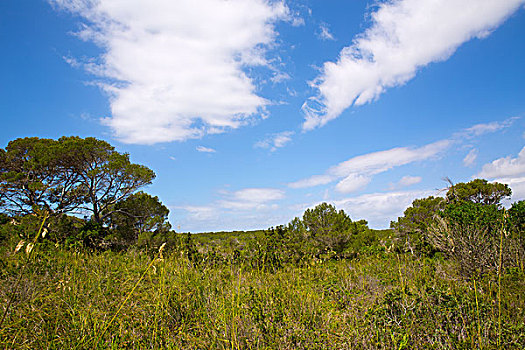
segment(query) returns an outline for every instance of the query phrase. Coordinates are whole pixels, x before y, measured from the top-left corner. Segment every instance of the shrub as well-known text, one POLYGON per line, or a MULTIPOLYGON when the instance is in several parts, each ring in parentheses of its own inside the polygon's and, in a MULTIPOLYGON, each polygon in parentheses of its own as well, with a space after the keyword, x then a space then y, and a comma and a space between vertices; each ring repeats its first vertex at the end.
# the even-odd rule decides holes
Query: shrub
POLYGON ((504 259, 509 260, 508 252, 509 242, 504 232, 504 212, 495 205, 485 205, 469 202, 461 202, 448 205, 442 214, 431 226, 429 233, 429 238, 434 247, 441 251, 449 258, 457 262, 460 272, 467 277, 480 276, 488 272, 495 272, 499 265, 500 235, 504 235, 504 259))

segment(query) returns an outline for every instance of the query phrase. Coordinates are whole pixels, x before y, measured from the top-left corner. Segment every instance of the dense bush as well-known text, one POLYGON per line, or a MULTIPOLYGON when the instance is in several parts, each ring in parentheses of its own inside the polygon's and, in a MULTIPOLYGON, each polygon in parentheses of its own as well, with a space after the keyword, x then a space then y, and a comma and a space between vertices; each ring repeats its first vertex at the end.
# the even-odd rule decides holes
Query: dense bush
POLYGON ((460 271, 468 278, 499 270, 500 263, 507 267, 522 266, 524 253, 523 240, 524 206, 522 202, 515 203, 508 212, 501 206, 501 200, 510 196, 511 191, 507 184, 490 183, 480 178, 466 183, 453 184, 448 190, 445 198, 430 197, 416 200, 405 211, 404 215, 390 225, 396 230, 399 251, 409 251, 414 254, 430 256, 436 252, 442 252, 447 257, 456 262, 460 271))
POLYGON ((430 239, 435 248, 444 253, 448 257, 457 262, 459 270, 467 277, 480 276, 489 271, 495 272, 499 269, 500 253, 502 247, 505 262, 509 262, 509 247, 512 243, 504 233, 504 212, 495 205, 485 205, 469 202, 449 204, 438 220, 432 226, 430 232, 430 239))
POLYGON ((425 256, 431 256, 437 251, 429 241, 428 234, 429 229, 434 222, 437 215, 442 212, 447 202, 443 198, 430 196, 426 198, 414 200, 411 206, 404 211, 404 215, 398 218, 397 222, 391 222, 391 228, 395 230, 397 234, 396 245, 396 249, 401 252, 409 252, 413 254, 425 256))

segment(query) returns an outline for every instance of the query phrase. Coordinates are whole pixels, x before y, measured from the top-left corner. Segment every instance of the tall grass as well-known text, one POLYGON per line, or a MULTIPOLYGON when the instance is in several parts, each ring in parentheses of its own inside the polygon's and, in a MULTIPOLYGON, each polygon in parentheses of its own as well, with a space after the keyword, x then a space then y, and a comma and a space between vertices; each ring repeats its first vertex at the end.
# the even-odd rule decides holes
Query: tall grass
MULTIPOLYGON (((111 348, 156 349, 419 349, 427 348, 446 349, 496 348, 519 349, 525 348, 525 304, 523 293, 525 285, 523 275, 517 270, 501 276, 499 294, 500 306, 494 303, 492 278, 479 280, 473 291, 471 282, 461 279, 454 264, 440 259, 420 259, 388 253, 364 256, 359 259, 310 263, 302 266, 288 265, 275 271, 252 267, 247 263, 197 264, 178 254, 166 255, 160 260, 141 252, 118 253, 101 253, 75 252, 52 247, 34 251, 33 261, 22 278, 19 290, 0 335, 0 348, 18 349, 111 348)), ((1 272, 0 299, 6 300, 7 292, 16 280, 17 265, 22 261, 21 253, 7 256, 1 272)))

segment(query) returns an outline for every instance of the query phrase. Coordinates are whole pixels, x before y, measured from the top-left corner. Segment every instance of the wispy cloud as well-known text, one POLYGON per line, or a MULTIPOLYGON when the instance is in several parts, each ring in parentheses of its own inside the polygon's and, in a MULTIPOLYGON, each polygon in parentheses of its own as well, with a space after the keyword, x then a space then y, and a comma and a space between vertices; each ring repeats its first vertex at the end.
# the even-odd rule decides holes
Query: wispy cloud
POLYGON ((332 33, 331 33, 327 24, 324 23, 320 25, 320 26, 318 34, 317 34, 320 39, 325 40, 335 40, 335 39, 332 33))
POLYGON ((459 139, 464 138, 472 138, 499 131, 508 128, 513 125, 513 123, 519 119, 519 117, 510 117, 505 120, 501 121, 495 121, 487 123, 481 123, 465 129, 459 132, 454 134, 453 138, 459 139))
POLYGON ((403 176, 397 183, 393 183, 390 185, 390 189, 392 190, 411 186, 421 182, 422 178, 418 176, 410 176, 406 175, 408 176, 403 176))
POLYGON ((379 97, 386 89, 404 84, 414 77, 418 69, 430 63, 447 60, 460 45, 474 38, 484 38, 522 5, 525 0, 441 0, 395 0, 382 2, 371 15, 371 26, 361 34, 355 37, 351 45, 342 50, 336 62, 325 62, 320 75, 310 84, 318 90, 318 95, 307 101, 302 107, 305 113, 304 130, 310 130, 319 127, 336 118, 347 108, 353 105, 362 105, 379 97))
POLYGON ((64 0, 48 0, 55 8, 72 12, 85 20, 77 36, 84 40, 93 42, 104 51, 102 55, 82 63, 70 58, 72 64, 80 64, 91 73, 101 77, 97 83, 110 96, 111 116, 103 120, 123 142, 149 144, 200 137, 208 133, 218 133, 239 127, 262 113, 268 101, 257 94, 256 82, 244 72, 244 68, 252 66, 270 66, 266 56, 268 47, 275 45, 276 32, 273 25, 280 20, 292 21, 288 8, 280 1, 258 0, 187 0, 146 2, 139 0, 118 1, 64 0))
POLYGON ((473 148, 469 152, 464 158, 463 160, 463 164, 468 167, 469 167, 473 166, 478 156, 478 150, 473 148))
POLYGON ((330 183, 330 182, 340 179, 336 186, 336 190, 342 193, 348 193, 357 191, 363 189, 371 180, 373 176, 384 172, 396 167, 427 159, 438 156, 451 146, 452 141, 448 140, 442 140, 420 147, 400 147, 387 150, 370 153, 354 157, 346 161, 340 163, 328 169, 325 175, 317 175, 289 184, 290 187, 295 188, 307 187, 330 183))
MULTIPOLYGON (((228 209, 245 210, 254 210, 267 209, 270 204, 271 203, 284 198, 284 191, 278 189, 268 188, 246 188, 227 195, 228 199, 220 200, 218 203, 220 207, 228 209)), ((275 205, 271 207, 275 209, 275 205)))
POLYGON ((247 229, 265 229, 273 225, 281 224, 289 219, 288 214, 278 210, 281 207, 279 202, 286 198, 283 190, 272 188, 246 188, 233 192, 221 191, 221 198, 207 205, 189 205, 172 207, 173 209, 182 211, 181 217, 186 217, 181 220, 185 229, 191 230, 198 226, 202 230, 247 229))
POLYGON ((291 79, 290 75, 284 72, 278 71, 277 71, 272 75, 271 79, 270 77, 271 82, 276 84, 291 79))
POLYGON ((263 140, 255 143, 254 147, 259 148, 270 149, 271 152, 275 151, 279 148, 283 147, 292 140, 292 137, 295 133, 291 131, 285 131, 279 133, 273 134, 267 137, 263 140))
POLYGON ((206 147, 204 146, 197 146, 196 149, 198 152, 207 153, 215 153, 216 151, 215 149, 206 147))
POLYGON ((323 175, 316 175, 294 182, 287 184, 291 188, 299 189, 297 188, 306 188, 313 187, 321 185, 325 185, 330 183, 337 179, 337 177, 330 175, 327 174, 323 175))
MULTIPOLYGON (((509 128, 517 118, 512 117, 505 120, 475 125, 453 134, 450 138, 431 143, 420 147, 398 147, 382 151, 374 152, 354 157, 329 168, 323 175, 316 175, 287 184, 291 188, 305 188, 328 184, 338 180, 335 189, 341 193, 350 193, 364 189, 371 181, 373 176, 387 171, 397 167, 442 156, 453 145, 459 145, 466 139, 470 139, 509 128)), ((419 177, 406 176, 397 184, 392 184, 390 188, 399 188, 411 185, 420 181, 419 177)), ((472 152, 464 159, 465 164, 475 161, 477 153, 472 152)))
POLYGON ((398 191, 396 192, 377 193, 365 194, 360 196, 345 199, 333 202, 337 208, 342 208, 352 219, 356 219, 366 218, 372 228, 387 228, 391 220, 393 220, 402 215, 405 209, 410 206, 414 199, 426 197, 432 195, 436 195, 435 191, 398 191))

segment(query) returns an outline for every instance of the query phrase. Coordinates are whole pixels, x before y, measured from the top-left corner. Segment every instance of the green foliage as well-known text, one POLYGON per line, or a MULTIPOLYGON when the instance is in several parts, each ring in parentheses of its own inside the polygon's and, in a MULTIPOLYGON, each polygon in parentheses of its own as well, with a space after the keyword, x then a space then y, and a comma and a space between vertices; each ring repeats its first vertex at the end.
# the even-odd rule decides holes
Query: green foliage
POLYGON ((4 225, 8 223, 10 221, 10 217, 6 214, 4 213, 0 213, 0 243, 2 243, 8 236, 4 229, 4 225))
POLYGON ((343 210, 337 211, 334 206, 326 203, 322 203, 311 209, 307 209, 303 215, 302 221, 304 226, 309 233, 311 237, 317 237, 338 235, 349 230, 352 222, 343 210))
POLYGON ((511 248, 510 256, 511 254, 514 258, 514 265, 519 267, 523 270, 525 263, 525 201, 518 201, 520 202, 513 203, 511 207, 508 211, 507 228, 508 232, 506 233, 510 236, 510 240, 514 243, 510 248, 511 248))
POLYGON ((137 248, 144 250, 151 253, 157 253, 161 245, 165 243, 166 245, 164 249, 166 251, 170 251, 181 248, 181 239, 179 234, 172 230, 157 230, 155 231, 144 231, 139 234, 136 243, 137 248))
POLYGON ((79 182, 83 191, 84 203, 89 204, 81 208, 92 213, 94 220, 101 225, 105 218, 112 214, 112 207, 117 203, 124 200, 132 194, 139 188, 151 183, 155 176, 154 172, 145 166, 131 163, 127 153, 122 154, 118 152, 107 142, 93 138, 63 137, 58 140, 68 151, 69 156, 73 161, 73 170, 79 177, 79 182))
MULTIPOLYGON (((317 249, 316 255, 319 257, 322 254, 334 254, 336 258, 341 256, 349 246, 354 235, 359 233, 368 229, 366 221, 353 222, 350 218, 343 210, 337 211, 334 206, 323 202, 312 209, 307 209, 304 214, 302 220, 302 226, 306 232, 308 238, 313 241, 317 249)), ((298 224, 291 224, 300 226, 298 224)))
POLYGON ((430 231, 430 239, 434 246, 455 262, 464 276, 471 278, 498 271, 500 263, 500 254, 503 267, 523 269, 523 261, 525 250, 523 244, 523 209, 522 204, 516 203, 508 212, 495 204, 491 205, 464 201, 465 202, 454 202, 448 205, 442 214, 442 218, 430 231))
POLYGON ((150 183, 155 177, 154 172, 144 166, 131 163, 128 154, 118 153, 109 143, 93 138, 65 137, 55 140, 32 137, 12 140, 5 149, 0 152, 0 204, 3 210, 18 215, 23 215, 45 211, 53 216, 74 211, 79 209, 91 212, 95 221, 101 224, 104 218, 101 214, 110 215, 110 207, 133 193, 139 188, 150 183))
MULTIPOLYGON (((329 261, 303 266, 292 265, 273 271, 252 268, 249 263, 208 265, 189 264, 186 258, 174 252, 154 261, 152 267, 146 271, 152 255, 136 251, 95 253, 54 249, 35 251, 33 260, 22 277, 18 294, 0 332, 0 347, 11 349, 94 349, 422 349, 496 349, 499 335, 503 349, 525 349, 525 301, 523 294, 525 280, 519 271, 502 277, 502 327, 498 329, 497 287, 490 278, 479 280, 475 293, 472 283, 458 277, 455 267, 448 262, 397 254, 363 256, 354 260, 329 261), (139 280, 138 287, 103 335, 103 330, 139 280)), ((17 267, 25 261, 25 253, 0 256, 0 299, 6 300, 17 275, 17 267)))
POLYGON ((508 211, 509 221, 510 225, 510 229, 516 236, 520 236, 525 239, 525 201, 523 200, 518 202, 513 203, 511 207, 508 211))
POLYGON ((447 192, 446 196, 449 203, 460 202, 464 201, 487 205, 499 205, 503 199, 510 198, 512 192, 510 188, 507 184, 497 183, 498 182, 490 183, 484 179, 476 179, 466 183, 459 183, 451 186, 447 192))
POLYGON ((56 141, 49 139, 41 139, 33 137, 17 139, 9 143, 5 150, 0 151, 0 204, 3 210, 16 215, 22 215, 44 211, 58 214, 77 209, 82 202, 82 195, 79 182, 79 175, 72 170, 73 165, 66 150, 56 141))
MULTIPOLYGON (((27 223, 30 219, 29 215, 50 215, 48 228, 49 236, 56 242, 70 242, 78 238, 81 245, 99 246, 107 231, 102 226, 106 218, 112 215, 115 210, 122 212, 130 206, 135 206, 135 214, 140 230, 151 226, 167 224, 152 222, 166 216, 159 203, 150 203, 155 200, 146 198, 144 193, 136 196, 133 201, 126 201, 137 189, 151 183, 155 176, 153 171, 144 166, 131 163, 128 154, 119 153, 107 142, 93 138, 65 137, 55 140, 33 137, 16 139, 10 142, 5 149, 0 149, 0 211, 22 218, 20 228, 5 228, 1 230, 25 232, 34 228, 27 223), (84 223, 66 214, 90 213, 96 227, 89 223, 85 223, 85 229, 81 228, 84 223), (138 215, 137 211, 143 209, 148 212, 138 215), (148 202, 141 207, 137 202, 148 202)), ((132 235, 136 240, 138 233, 130 230, 132 235)), ((118 232, 123 235, 124 230, 118 232)))
MULTIPOLYGON (((169 209, 162 204, 159 199, 143 192, 139 192, 131 195, 126 199, 116 203, 115 206, 110 208, 111 214, 108 218, 108 223, 113 232, 111 237, 115 243, 125 247, 135 243, 141 233, 148 232, 157 233, 157 238, 160 237, 159 233, 167 232, 171 229, 168 219, 169 209)), ((153 238, 153 234, 146 237, 153 238)))
POLYGON ((69 232, 65 239, 64 244, 67 248, 73 249, 86 248, 90 250, 106 250, 110 248, 108 242, 104 239, 108 234, 108 229, 104 227, 100 224, 93 221, 85 221, 79 229, 69 232))
POLYGON ((398 218, 398 222, 391 222, 391 228, 408 233, 425 233, 430 225, 433 221, 435 215, 442 211, 445 206, 445 202, 444 198, 431 196, 426 198, 414 200, 411 206, 404 211, 404 215, 398 218))
MULTIPOLYGON (((478 239, 481 246, 493 252, 499 237, 498 233, 501 228, 502 222, 501 200, 510 197, 511 191, 507 184, 491 183, 483 179, 476 179, 466 183, 459 183, 449 187, 445 199, 438 197, 431 197, 414 200, 411 207, 406 209, 403 216, 398 218, 397 222, 391 222, 391 228, 395 229, 397 236, 397 250, 404 252, 409 251, 413 254, 431 256, 438 251, 456 249, 445 238, 445 231, 456 238, 456 244, 461 244, 466 249, 466 253, 474 251, 467 246, 478 246, 478 239)), ((480 259, 479 255, 467 264, 470 266, 480 259)), ((472 266, 466 269, 472 272, 472 266)), ((464 258, 459 259, 465 262, 464 258)))

